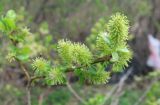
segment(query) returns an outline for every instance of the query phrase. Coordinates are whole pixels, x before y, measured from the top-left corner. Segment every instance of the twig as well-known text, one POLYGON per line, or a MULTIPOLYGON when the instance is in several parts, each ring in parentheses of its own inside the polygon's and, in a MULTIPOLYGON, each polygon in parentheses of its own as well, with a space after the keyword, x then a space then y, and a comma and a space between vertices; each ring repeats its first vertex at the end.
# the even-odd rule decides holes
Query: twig
POLYGON ((31 105, 31 97, 30 88, 28 87, 26 88, 27 94, 27 105, 31 105))
POLYGON ((86 104, 86 101, 79 96, 77 92, 73 89, 69 82, 66 83, 68 84, 66 84, 71 93, 78 99, 81 103, 86 104))
POLYGON ((30 83, 30 84, 37 79, 45 78, 45 76, 33 76, 32 78, 31 76, 30 83))
POLYGON ((30 85, 31 78, 28 72, 23 64, 18 60, 17 60, 21 68, 25 74, 27 78, 27 84, 26 88, 27 96, 27 105, 31 105, 31 92, 30 94, 31 83, 30 85))
POLYGON ((130 74, 131 74, 133 69, 132 66, 122 78, 121 77, 119 84, 118 82, 117 90, 113 96, 114 97, 111 103, 111 105, 118 105, 119 101, 119 98, 122 94, 122 89, 125 83, 125 82, 130 74))
POLYGON ((140 105, 140 104, 144 99, 149 91, 150 91, 152 87, 158 80, 156 77, 155 80, 154 78, 150 85, 146 88, 146 90, 143 94, 134 105, 140 105))
MULTIPOLYGON (((111 56, 107 55, 102 57, 101 57, 94 60, 91 64, 92 65, 99 63, 104 63, 102 62, 109 61, 111 58, 111 56)), ((71 72, 75 70, 76 69, 84 68, 88 66, 89 65, 82 65, 78 66, 74 68, 68 68, 67 67, 66 72, 71 72)))
POLYGON ((8 98, 6 101, 6 103, 5 101, 3 105, 9 105, 13 100, 13 98, 8 98))
POLYGON ((43 93, 39 96, 38 105, 42 105, 43 103, 44 93, 43 93))
MULTIPOLYGON (((32 82, 37 79, 44 78, 46 77, 44 76, 40 76, 30 77, 30 76, 26 69, 25 70, 25 66, 18 60, 17 61, 20 65, 21 69, 22 69, 26 76, 28 81, 26 89, 27 93, 27 98, 28 102, 27 100, 28 105, 31 105, 31 100, 30 87, 32 82)), ((68 88, 78 100, 84 104, 86 103, 85 100, 82 99, 74 90, 69 83, 70 82, 67 82, 67 86, 68 88)), ((104 61, 109 61, 111 58, 111 56, 107 56, 109 55, 98 58, 91 63, 93 65, 99 63, 106 62, 104 61)), ((75 70, 73 69, 78 69, 83 68, 89 66, 87 65, 81 65, 83 66, 79 66, 75 68, 70 68, 66 69, 66 72, 72 72, 75 70)))
POLYGON ((132 68, 131 68, 127 71, 126 75, 125 75, 121 78, 119 83, 115 85, 109 93, 109 95, 107 90, 107 92, 103 103, 101 104, 104 105, 105 105, 106 102, 114 93, 116 94, 120 92, 124 84, 124 83, 128 77, 131 73, 132 72, 132 68), (115 90, 117 90, 116 93, 115 92, 115 90))
POLYGON ((104 105, 105 105, 106 101, 113 95, 115 91, 118 87, 117 83, 108 94, 108 90, 104 100, 105 101, 101 104, 104 105))
POLYGON ((30 81, 30 76, 24 65, 18 60, 16 61, 19 63, 20 67, 23 71, 25 74, 27 78, 27 81, 30 81))
MULTIPOLYGON (((98 63, 102 63, 106 61, 109 61, 111 58, 111 56, 107 56, 109 55, 98 58, 91 63, 91 65, 97 64, 98 63)), ((68 68, 64 71, 67 73, 68 72, 72 72, 76 69, 84 68, 88 66, 89 65, 82 65, 72 68, 68 68)), ((45 78, 45 76, 33 76, 35 77, 31 77, 31 80, 30 82, 31 84, 34 80, 39 79, 45 78)))
MULTIPOLYGON (((27 100, 27 105, 31 105, 31 95, 30 91, 31 83, 30 85, 31 78, 27 70, 26 69, 24 64, 18 59, 16 59, 17 62, 24 73, 27 78, 27 84, 26 88, 27 100)), ((17 46, 17 42, 16 42, 11 39, 12 44, 15 46, 17 46)), ((13 32, 15 31, 11 32, 11 33, 15 33, 13 32)))

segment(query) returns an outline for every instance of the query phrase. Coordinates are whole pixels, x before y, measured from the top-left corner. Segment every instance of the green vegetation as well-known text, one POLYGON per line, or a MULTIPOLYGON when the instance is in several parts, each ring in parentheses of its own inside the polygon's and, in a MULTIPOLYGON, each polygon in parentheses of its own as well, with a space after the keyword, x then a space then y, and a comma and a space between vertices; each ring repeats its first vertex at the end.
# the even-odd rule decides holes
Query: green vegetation
MULTIPOLYGON (((116 0, 38 0, 17 0, 13 2, 13 0, 1 0, 0 3, 0 105, 114 105, 140 105, 160 105, 160 92, 159 88, 160 86, 158 72, 154 72, 146 76, 132 76, 132 73, 131 74, 131 81, 124 80, 121 84, 121 80, 127 74, 125 69, 131 67, 130 60, 132 64, 132 57, 136 58, 140 57, 137 52, 140 51, 133 47, 131 39, 133 38, 133 44, 139 38, 139 34, 146 34, 148 29, 141 27, 141 25, 148 28, 151 24, 151 29, 148 31, 160 32, 152 28, 158 28, 159 22, 157 22, 159 16, 154 14, 156 9, 153 7, 157 0, 153 3, 148 0, 122 0, 124 1, 116 0), (155 26, 152 26, 152 21, 154 22, 155 26), (114 77, 115 73, 119 76, 114 77), (132 52, 132 48, 136 52, 132 52), (135 30, 140 27, 140 30, 135 30), (129 44, 131 44, 131 49, 129 44), (115 78, 119 80, 114 80, 115 78)), ((130 75, 125 79, 130 78, 130 75)))
POLYGON ((9 10, 6 15, 1 17, 0 25, 0 29, 4 34, 10 41, 8 46, 9 48, 7 58, 10 62, 17 61, 27 78, 28 82, 27 89, 29 89, 35 79, 43 79, 45 83, 50 85, 65 84, 67 80, 65 73, 70 72, 77 72, 76 75, 81 79, 79 80, 87 81, 92 84, 105 84, 110 77, 110 72, 105 71, 105 67, 109 64, 113 64, 113 71, 118 71, 122 69, 127 66, 127 62, 131 59, 131 53, 128 49, 127 43, 126 42, 128 38, 128 21, 126 17, 122 14, 118 13, 112 16, 108 24, 107 28, 108 32, 101 33, 99 37, 97 34, 96 42, 95 45, 97 49, 97 55, 94 55, 92 53, 84 44, 78 43, 74 43, 70 41, 66 40, 62 40, 58 41, 57 48, 55 49, 58 53, 60 60, 56 59, 57 65, 50 61, 48 61, 41 57, 36 57, 32 64, 30 64, 31 59, 37 56, 38 53, 43 52, 43 47, 41 44, 35 43, 34 39, 30 40, 29 39, 32 35, 29 31, 25 26, 19 25, 16 17, 16 13, 12 10, 9 10), (29 63, 28 66, 32 65, 34 72, 28 71, 25 63, 29 63), (33 42, 35 45, 33 50, 32 46, 33 42), (35 53, 34 50, 41 49, 35 53), (93 56, 97 56, 94 59, 93 56))
MULTIPOLYGON (((64 84, 66 80, 65 79, 65 72, 72 71, 77 71, 77 70, 81 73, 77 73, 77 76, 94 84, 99 84, 106 83, 106 82, 109 78, 109 72, 104 72, 105 68, 108 64, 112 64, 113 66, 113 71, 118 71, 124 68, 127 64, 131 57, 131 53, 128 49, 127 46, 128 47, 126 42, 128 38, 128 22, 127 18, 119 13, 116 13, 118 14, 112 16, 111 19, 108 24, 107 28, 108 32, 101 33, 100 36, 97 36, 96 43, 95 45, 97 49, 97 55, 93 55, 91 51, 84 44, 78 43, 73 43, 70 41, 66 40, 62 40, 58 41, 57 47, 57 51, 60 58, 60 60, 58 64, 54 64, 40 57, 36 58, 33 62, 32 66, 35 71, 32 75, 37 76, 37 77, 42 76, 44 80, 48 83, 52 85, 59 84, 64 84), (96 59, 93 59, 93 56, 97 56, 96 59), (98 64, 101 63, 101 65, 98 64)), ((10 47, 7 57, 9 61, 13 61, 15 60, 24 68, 22 63, 24 63, 28 61, 34 57, 36 57, 36 54, 34 54, 34 50, 39 48, 43 49, 43 45, 41 48, 40 44, 36 43, 37 44, 34 48, 34 49, 31 48, 33 43, 35 43, 28 39, 31 35, 31 34, 24 26, 18 25, 15 12, 13 10, 9 10, 6 15, 1 18, 0 27, 1 30, 11 42, 8 47, 10 47)), ((28 79, 29 82, 30 80, 30 75, 29 71, 25 70, 24 70, 28 79)), ((41 49, 40 52, 42 51, 41 49)), ((57 58, 56 61, 58 60, 57 58)))

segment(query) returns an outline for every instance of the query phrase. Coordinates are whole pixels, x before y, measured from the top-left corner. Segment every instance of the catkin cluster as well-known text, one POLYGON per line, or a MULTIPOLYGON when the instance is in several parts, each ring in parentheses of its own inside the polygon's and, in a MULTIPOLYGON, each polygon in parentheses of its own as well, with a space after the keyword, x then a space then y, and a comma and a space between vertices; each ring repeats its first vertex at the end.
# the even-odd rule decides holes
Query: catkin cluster
POLYGON ((41 57, 37 57, 40 52, 42 56, 43 54, 44 46, 35 40, 34 35, 31 34, 28 29, 18 24, 16 14, 13 10, 9 10, 6 15, 0 18, 0 30, 10 41, 9 45, 7 58, 10 62, 16 60, 20 62, 26 63, 30 69, 30 65, 33 70, 31 71, 32 75, 42 77, 43 82, 50 85, 65 84, 67 80, 66 73, 68 72, 72 72, 78 77, 81 82, 87 82, 93 84, 105 84, 110 77, 110 73, 115 71, 119 71, 123 69, 128 66, 128 62, 131 58, 131 52, 127 44, 128 36, 129 23, 126 16, 122 14, 118 13, 112 16, 108 22, 104 18, 99 20, 92 29, 91 35, 87 39, 89 43, 93 46, 88 47, 84 44, 76 42, 72 42, 66 39, 59 40, 57 44, 56 44, 55 52, 57 52, 56 59, 48 60, 41 57), (112 69, 109 71, 104 70, 109 66, 112 66, 112 69), (32 63, 31 62, 32 59, 34 59, 32 63))

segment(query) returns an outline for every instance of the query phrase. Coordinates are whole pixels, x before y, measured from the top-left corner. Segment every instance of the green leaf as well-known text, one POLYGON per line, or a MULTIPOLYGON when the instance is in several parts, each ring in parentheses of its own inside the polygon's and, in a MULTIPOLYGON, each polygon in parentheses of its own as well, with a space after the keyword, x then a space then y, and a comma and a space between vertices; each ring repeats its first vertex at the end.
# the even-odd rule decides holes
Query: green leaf
POLYGON ((130 51, 126 48, 121 48, 117 50, 120 52, 125 53, 129 53, 130 51))
POLYGON ((49 35, 45 37, 45 41, 48 43, 50 43, 52 40, 53 39, 51 35, 49 35))
POLYGON ((17 55, 17 58, 22 61, 25 61, 29 59, 29 55, 17 55))
POLYGON ((108 37, 106 32, 104 32, 102 36, 101 34, 101 36, 106 43, 109 44, 110 44, 110 41, 108 37))
POLYGON ((119 60, 119 56, 117 52, 113 52, 112 54, 112 58, 111 61, 114 62, 118 61, 119 60))
POLYGON ((16 19, 16 14, 14 10, 9 10, 6 15, 6 17, 11 19, 14 20, 16 19))
POLYGON ((25 34, 24 34, 20 32, 15 32, 14 34, 10 35, 9 34, 9 38, 17 42, 23 42, 25 39, 25 34))
POLYGON ((14 11, 13 10, 9 10, 6 15, 5 17, 1 17, 0 22, 0 30, 4 32, 10 32, 14 29, 16 28, 16 22, 15 24, 16 20, 16 15, 14 11))
POLYGON ((17 57, 19 60, 25 61, 29 59, 29 56, 31 51, 29 47, 25 47, 23 48, 18 50, 17 57))
POLYGON ((9 32, 10 31, 16 28, 16 25, 14 20, 9 18, 4 18, 4 22, 6 26, 6 28, 9 32))
POLYGON ((45 45, 46 47, 50 46, 53 38, 52 39, 52 35, 49 35, 45 37, 44 42, 45 40, 45 45))
POLYGON ((3 23, 1 19, 0 21, 0 29, 3 33, 5 29, 5 27, 3 23))

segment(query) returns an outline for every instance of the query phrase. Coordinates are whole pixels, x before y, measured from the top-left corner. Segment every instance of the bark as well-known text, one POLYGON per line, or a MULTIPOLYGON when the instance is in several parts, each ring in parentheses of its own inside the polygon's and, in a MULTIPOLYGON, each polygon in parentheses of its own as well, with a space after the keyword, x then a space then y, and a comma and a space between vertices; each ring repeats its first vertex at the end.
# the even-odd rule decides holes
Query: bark
POLYGON ((135 24, 131 29, 132 34, 134 35, 134 39, 132 40, 130 44, 132 49, 133 49, 134 55, 132 64, 133 64, 135 74, 145 74, 150 71, 151 71, 151 68, 147 67, 146 63, 150 52, 149 53, 149 49, 147 35, 150 34, 155 35, 153 36, 160 39, 160 8, 159 3, 160 5, 160 0, 152 0, 151 2, 152 8, 149 15, 147 16, 140 16, 135 24))

